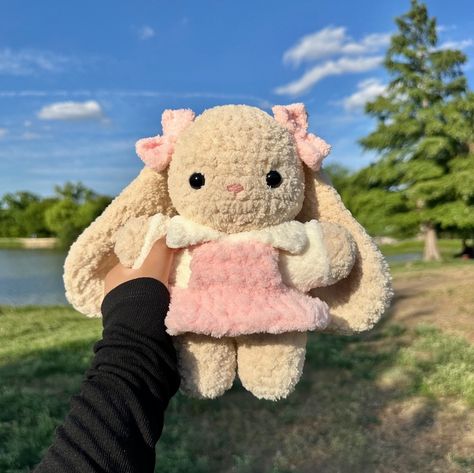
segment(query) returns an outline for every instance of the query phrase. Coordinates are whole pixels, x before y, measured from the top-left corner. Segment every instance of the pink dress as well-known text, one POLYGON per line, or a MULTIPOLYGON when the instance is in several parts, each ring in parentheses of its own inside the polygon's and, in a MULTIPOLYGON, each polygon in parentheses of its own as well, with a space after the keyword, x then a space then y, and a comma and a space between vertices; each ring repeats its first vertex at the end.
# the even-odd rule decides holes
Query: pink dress
POLYGON ((329 311, 326 303, 287 286, 283 283, 278 264, 278 250, 267 244, 253 241, 229 242, 219 240, 201 244, 192 248, 191 273, 187 288, 172 287, 170 308, 165 321, 168 333, 176 335, 188 332, 209 335, 215 337, 234 336, 264 332, 275 334, 293 331, 305 331, 325 328, 329 321, 329 311))

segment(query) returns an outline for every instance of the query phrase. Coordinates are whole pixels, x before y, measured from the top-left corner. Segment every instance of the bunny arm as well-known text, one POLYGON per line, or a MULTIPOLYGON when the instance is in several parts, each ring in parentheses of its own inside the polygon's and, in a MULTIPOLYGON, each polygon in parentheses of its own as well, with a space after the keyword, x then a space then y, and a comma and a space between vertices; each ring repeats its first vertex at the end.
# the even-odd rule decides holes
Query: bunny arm
POLYGON ((309 243, 301 254, 291 254, 287 252, 281 252, 279 262, 280 269, 284 283, 305 293, 314 288, 328 286, 346 277, 350 272, 354 264, 356 255, 356 244, 348 231, 337 224, 312 220, 304 224, 309 243))

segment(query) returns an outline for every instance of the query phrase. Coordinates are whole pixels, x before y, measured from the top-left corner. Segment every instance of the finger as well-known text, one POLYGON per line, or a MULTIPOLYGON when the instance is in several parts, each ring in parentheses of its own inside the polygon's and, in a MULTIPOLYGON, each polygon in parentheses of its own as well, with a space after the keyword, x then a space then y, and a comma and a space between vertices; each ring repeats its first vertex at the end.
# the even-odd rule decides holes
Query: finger
POLYGON ((152 262, 161 261, 166 261, 173 258, 173 251, 169 248, 168 248, 164 239, 160 239, 155 242, 152 247, 144 262, 154 261, 152 262))
POLYGON ((174 252, 166 246, 165 240, 158 240, 153 246, 140 269, 143 271, 148 271, 155 275, 158 279, 167 284, 173 259, 174 252))

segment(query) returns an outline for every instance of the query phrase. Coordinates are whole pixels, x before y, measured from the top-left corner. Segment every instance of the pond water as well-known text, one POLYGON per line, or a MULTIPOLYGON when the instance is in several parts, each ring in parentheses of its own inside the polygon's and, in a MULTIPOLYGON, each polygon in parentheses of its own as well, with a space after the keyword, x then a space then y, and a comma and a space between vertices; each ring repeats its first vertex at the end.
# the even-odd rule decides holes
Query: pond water
POLYGON ((57 304, 66 304, 62 276, 65 253, 53 250, 17 249, 0 249, 0 304, 21 305, 36 304, 40 305, 57 304))
MULTIPOLYGON (((65 252, 46 250, 0 249, 0 305, 25 305, 32 304, 41 305, 66 304, 62 277, 65 252)), ((421 253, 405 253, 386 257, 389 262, 404 262, 420 260, 422 256, 421 253)))

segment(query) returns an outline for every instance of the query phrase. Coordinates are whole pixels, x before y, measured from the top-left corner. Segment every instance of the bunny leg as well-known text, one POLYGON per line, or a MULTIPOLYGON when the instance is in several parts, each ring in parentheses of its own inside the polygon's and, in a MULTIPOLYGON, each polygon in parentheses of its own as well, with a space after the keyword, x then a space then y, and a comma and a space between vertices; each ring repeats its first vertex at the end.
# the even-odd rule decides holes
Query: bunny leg
POLYGON ((290 332, 276 335, 270 334, 257 334, 244 336, 236 338, 237 350, 238 375, 244 387, 257 397, 270 400, 276 400, 287 397, 294 389, 301 376, 305 358, 307 334, 303 332, 290 332))
POLYGON ((214 398, 221 395, 232 386, 236 370, 236 356, 235 345, 232 339, 226 338, 217 339, 208 336, 189 333, 175 337, 174 342, 177 351, 179 371, 181 375, 181 390, 186 394, 192 397, 203 398, 214 398))

